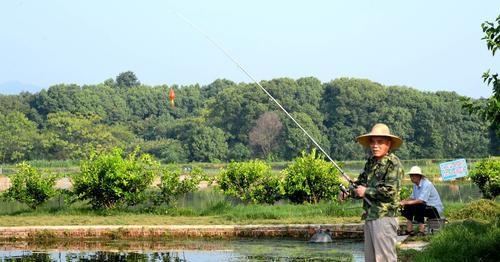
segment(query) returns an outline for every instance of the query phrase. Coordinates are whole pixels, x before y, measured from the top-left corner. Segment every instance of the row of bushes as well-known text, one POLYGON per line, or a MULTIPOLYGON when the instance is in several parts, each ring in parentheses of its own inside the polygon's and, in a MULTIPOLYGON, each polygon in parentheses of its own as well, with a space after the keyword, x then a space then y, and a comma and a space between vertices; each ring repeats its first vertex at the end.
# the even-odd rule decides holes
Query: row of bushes
MULTIPOLYGON (((125 157, 121 149, 115 149, 110 152, 93 152, 84 160, 80 161, 80 174, 73 176, 73 189, 65 192, 73 201, 85 201, 95 209, 103 208, 108 209, 118 206, 132 206, 147 200, 155 206, 171 205, 177 197, 197 189, 200 182, 204 180, 214 184, 228 196, 235 197, 246 203, 272 204, 281 199, 287 199, 293 203, 317 203, 322 200, 336 201, 339 193, 338 186, 341 182, 338 170, 335 168, 314 150, 310 153, 303 153, 301 157, 297 157, 280 172, 272 172, 271 165, 259 160, 244 162, 232 162, 216 177, 210 178, 199 168, 184 170, 174 165, 163 167, 148 154, 139 155, 137 150, 125 157), (151 187, 156 176, 161 178, 158 186, 151 187)), ((39 170, 25 163, 20 163, 17 172, 12 178, 12 185, 2 196, 25 204, 34 209, 58 193, 54 190, 55 177, 42 175, 39 170)), ((500 161, 493 159, 486 159, 481 161, 471 173, 472 180, 479 185, 484 197, 494 199, 500 192, 500 161)), ((408 188, 402 188, 400 195, 405 199, 410 193, 408 188)))
POLYGON ((317 203, 321 200, 331 200, 336 201, 339 191, 338 187, 341 182, 338 170, 334 168, 332 164, 324 160, 322 156, 316 156, 316 152, 314 149, 310 154, 303 153, 301 157, 296 158, 279 173, 275 173, 271 172, 271 166, 264 162, 259 160, 255 160, 247 162, 234 162, 228 165, 221 173, 217 182, 221 190, 227 195, 238 198, 245 202, 271 204, 281 199, 287 199, 294 203, 317 203))
MULTIPOLYGON (((148 201, 155 206, 165 205, 171 205, 177 197, 196 190, 201 181, 207 181, 216 185, 226 195, 237 198, 246 203, 261 203, 272 204, 278 200, 286 198, 295 203, 317 203, 321 200, 335 200, 338 194, 339 176, 336 170, 313 150, 309 155, 305 153, 290 164, 280 173, 272 172, 269 164, 259 160, 239 163, 235 162, 230 164, 216 177, 210 178, 203 173, 202 169, 196 168, 186 170, 174 165, 163 167, 148 154, 139 155, 137 150, 125 157, 121 149, 116 149, 111 152, 92 153, 80 163, 80 173, 72 177, 73 186, 71 190, 60 190, 69 197, 70 202, 84 201, 95 209, 109 209, 122 206, 131 206, 148 201), (152 188, 153 181, 156 177, 160 177, 160 183, 152 188)), ((24 162, 17 166, 18 172, 10 178, 12 185, 1 197, 21 202, 34 209, 58 193, 54 187, 56 176, 44 175, 37 169, 24 162)))
POLYGON ((132 206, 149 199, 154 205, 169 204, 178 196, 196 189, 200 181, 206 179, 201 169, 197 168, 192 169, 186 174, 177 166, 160 167, 160 164, 147 154, 137 155, 138 150, 124 157, 122 149, 115 149, 111 152, 91 153, 87 159, 81 161, 80 166, 81 173, 72 177, 73 186, 71 190, 55 190, 55 176, 49 175, 42 175, 39 170, 25 163, 17 164, 18 172, 11 177, 11 186, 2 196, 3 198, 18 201, 28 205, 33 210, 58 193, 65 194, 71 203, 79 200, 87 202, 92 208, 97 209, 103 208, 108 209, 120 206, 132 206), (154 190, 148 190, 158 175, 162 181, 154 190))

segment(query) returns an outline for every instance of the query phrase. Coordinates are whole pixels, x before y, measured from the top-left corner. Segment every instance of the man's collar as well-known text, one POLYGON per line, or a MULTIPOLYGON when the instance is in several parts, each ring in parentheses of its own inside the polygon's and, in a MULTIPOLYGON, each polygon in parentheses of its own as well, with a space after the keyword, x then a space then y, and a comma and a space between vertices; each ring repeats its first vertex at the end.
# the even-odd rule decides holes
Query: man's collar
POLYGON ((421 178, 418 185, 417 186, 419 189, 421 187, 424 179, 424 177, 421 177, 421 178))

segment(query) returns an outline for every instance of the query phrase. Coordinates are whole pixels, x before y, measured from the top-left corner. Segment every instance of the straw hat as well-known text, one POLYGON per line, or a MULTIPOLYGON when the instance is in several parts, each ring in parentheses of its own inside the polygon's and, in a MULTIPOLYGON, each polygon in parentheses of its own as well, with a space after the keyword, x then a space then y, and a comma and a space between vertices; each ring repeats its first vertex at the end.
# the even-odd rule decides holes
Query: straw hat
POLYGON ((408 175, 410 175, 414 174, 423 176, 421 169, 419 166, 412 166, 409 172, 408 171, 408 175))
POLYGON ((370 133, 368 133, 364 135, 358 136, 356 139, 360 144, 366 147, 370 147, 370 137, 376 136, 389 137, 392 141, 391 145, 391 149, 396 149, 400 147, 403 142, 404 141, 400 138, 396 136, 391 134, 388 126, 384 124, 380 123, 376 123, 373 127, 370 133))

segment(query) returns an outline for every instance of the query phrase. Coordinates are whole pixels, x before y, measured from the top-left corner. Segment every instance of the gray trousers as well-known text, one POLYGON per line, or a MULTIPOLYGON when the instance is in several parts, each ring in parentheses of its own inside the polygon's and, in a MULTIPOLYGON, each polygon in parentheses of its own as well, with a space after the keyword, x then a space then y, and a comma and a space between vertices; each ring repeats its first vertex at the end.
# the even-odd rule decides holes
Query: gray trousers
POLYGON ((397 235, 398 221, 396 217, 383 217, 378 219, 366 221, 364 227, 364 243, 365 261, 370 262, 374 261, 378 262, 387 261, 397 261, 396 245, 397 235))

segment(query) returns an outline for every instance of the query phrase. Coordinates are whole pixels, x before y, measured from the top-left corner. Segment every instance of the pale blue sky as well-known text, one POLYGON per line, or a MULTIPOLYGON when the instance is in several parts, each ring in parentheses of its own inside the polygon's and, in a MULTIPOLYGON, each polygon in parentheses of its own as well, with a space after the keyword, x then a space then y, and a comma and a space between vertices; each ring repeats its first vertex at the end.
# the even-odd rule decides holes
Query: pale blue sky
POLYGON ((69 0, 0 0, 0 84, 13 81, 45 88, 60 83, 97 84, 128 70, 134 71, 141 82, 148 85, 167 84, 208 84, 218 78, 225 78, 238 82, 252 82, 239 69, 205 38, 172 12, 179 12, 195 23, 226 49, 252 74, 259 80, 287 77, 295 78, 313 76, 324 82, 340 77, 366 78, 387 85, 406 85, 425 91, 447 90, 474 97, 489 97, 492 89, 482 83, 481 74, 489 68, 500 73, 500 54, 493 58, 483 42, 480 24, 486 20, 493 21, 500 13, 500 1, 326 1, 244 0, 183 1, 69 0))

